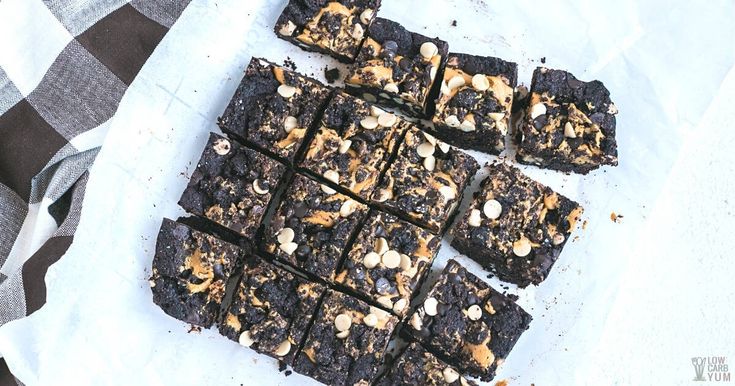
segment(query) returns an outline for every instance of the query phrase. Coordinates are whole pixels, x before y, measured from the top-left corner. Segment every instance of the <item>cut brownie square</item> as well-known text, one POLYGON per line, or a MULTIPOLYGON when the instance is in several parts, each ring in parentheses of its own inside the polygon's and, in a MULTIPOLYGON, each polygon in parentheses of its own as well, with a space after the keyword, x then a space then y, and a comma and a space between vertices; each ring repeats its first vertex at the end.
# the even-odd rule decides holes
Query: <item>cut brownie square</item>
POLYGON ((469 381, 462 377, 455 367, 449 365, 426 350, 416 343, 411 343, 390 368, 387 374, 380 379, 375 386, 476 386, 476 383, 469 381))
POLYGON ((218 317, 221 304, 225 294, 225 285, 237 260, 244 253, 241 249, 233 245, 169 219, 164 219, 159 232, 152 267, 152 276, 150 282, 152 288, 153 300, 165 313, 181 321, 206 328, 210 327, 218 317))
POLYGON ((489 176, 482 182, 480 191, 476 192, 471 205, 452 231, 455 236, 451 246, 494 272, 503 280, 525 287, 532 283, 537 285, 546 278, 562 250, 583 211, 580 205, 524 175, 520 170, 505 163, 488 164, 489 176))
POLYGON ((371 102, 379 101, 390 106, 403 107, 407 112, 420 117, 432 115, 433 103, 438 89, 434 87, 436 75, 440 74, 446 61, 448 52, 448 43, 437 38, 433 39, 407 30, 398 23, 382 18, 377 18, 369 29, 368 37, 360 50, 356 63, 345 81, 347 92, 371 102))
POLYGON ((291 363, 304 339, 319 302, 326 288, 322 285, 310 282, 283 269, 264 261, 260 258, 252 254, 246 257, 241 278, 226 316, 219 327, 221 333, 229 338, 268 356, 291 363))
POLYGON ((508 131, 513 95, 517 80, 517 64, 505 61, 499 58, 450 53, 445 70, 442 85, 433 119, 438 137, 450 143, 463 148, 476 150, 498 155, 505 149, 505 137, 508 131))
POLYGON ((410 318, 405 331, 439 357, 458 368, 462 372, 489 381, 494 377, 496 368, 507 356, 521 335, 529 327, 532 317, 509 298, 493 289, 454 260, 449 260, 438 281, 430 291, 421 306, 417 308, 410 318))
POLYGON ((435 138, 431 135, 415 128, 411 128, 407 132, 404 141, 399 149, 397 157, 384 176, 372 199, 376 204, 437 233, 441 233, 452 217, 461 201, 464 190, 470 183, 480 166, 473 157, 435 138))
POLYGON ((180 206, 190 213, 207 218, 252 240, 259 227, 274 192, 286 169, 284 165, 256 151, 244 147, 216 134, 211 134, 196 169, 192 174, 190 181, 179 202, 180 206))
POLYGON ((296 175, 282 197, 275 213, 263 237, 263 249, 281 260, 329 282, 333 281, 337 269, 348 242, 368 212, 367 206, 336 192, 332 189, 302 175, 296 175))
POLYGON ((333 56, 341 61, 350 63, 354 60, 364 39, 365 33, 371 25, 380 6, 382 0, 347 0, 325 1, 303 0, 290 0, 276 23, 275 32, 279 37, 295 44, 308 51, 318 52, 333 56))
POLYGON ((398 322, 397 318, 382 310, 348 295, 329 290, 318 312, 303 348, 296 358, 293 365, 295 371, 313 378, 328 385, 371 385, 377 376, 378 368, 382 363, 387 345, 398 322))
POLYGON ((578 80, 568 72, 543 68, 536 68, 532 79, 530 100, 518 128, 516 139, 518 143, 518 151, 516 157, 519 162, 561 171, 585 174, 604 165, 617 166, 616 121, 617 108, 610 99, 609 92, 600 81, 583 82, 578 80))
POLYGON ((258 58, 253 57, 239 86, 219 121, 220 128, 227 134, 253 144, 260 149, 288 162, 293 162, 305 138, 317 119, 332 90, 317 81, 258 58))
POLYGON ((336 281, 361 296, 371 299, 400 316, 404 316, 408 311, 410 304, 427 275, 440 246, 441 238, 419 227, 399 219, 392 215, 373 210, 352 246, 347 258, 336 281))
POLYGON ((329 103, 322 118, 321 126, 309 146, 301 165, 312 173, 327 178, 368 201, 379 180, 380 176, 387 168, 389 157, 392 156, 402 136, 409 124, 391 113, 386 112, 363 101, 346 94, 338 94, 329 103))

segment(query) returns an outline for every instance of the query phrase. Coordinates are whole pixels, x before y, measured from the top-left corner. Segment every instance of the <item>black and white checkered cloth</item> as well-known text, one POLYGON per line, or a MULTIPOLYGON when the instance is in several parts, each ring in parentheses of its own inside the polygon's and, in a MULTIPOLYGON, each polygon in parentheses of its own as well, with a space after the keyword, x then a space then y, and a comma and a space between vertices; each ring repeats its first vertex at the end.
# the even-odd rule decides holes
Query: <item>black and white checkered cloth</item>
MULTIPOLYGON (((89 169, 104 139, 108 125, 127 89, 149 57, 191 0, 0 0, 0 325, 33 313, 45 303, 46 293, 44 278, 48 267, 59 259, 71 244, 79 219, 89 169)), ((0 357, 0 385, 16 383, 0 357)))

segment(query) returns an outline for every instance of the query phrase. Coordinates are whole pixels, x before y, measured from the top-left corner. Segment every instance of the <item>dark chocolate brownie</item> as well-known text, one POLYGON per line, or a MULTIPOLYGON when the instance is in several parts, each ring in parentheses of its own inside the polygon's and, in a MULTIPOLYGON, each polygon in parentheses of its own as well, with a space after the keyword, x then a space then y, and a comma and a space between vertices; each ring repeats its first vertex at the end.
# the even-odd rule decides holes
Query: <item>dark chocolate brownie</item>
POLYGON ((457 369, 449 365, 432 354, 416 343, 411 343, 390 368, 387 374, 380 379, 375 386, 477 386, 475 383, 467 380, 461 376, 457 369))
POLYGON ((454 237, 452 244, 456 249, 497 274, 499 278, 523 287, 541 282, 547 277, 582 213, 582 206, 524 175, 520 170, 505 163, 488 164, 489 175, 482 183, 466 213, 453 229, 454 237))
POLYGON ((239 139, 251 143, 260 149, 287 162, 293 162, 301 147, 305 138, 311 130, 330 94, 331 90, 317 81, 258 58, 253 57, 239 86, 219 121, 219 125, 224 132, 239 139))
POLYGON ((209 328, 218 317, 221 304, 225 294, 225 285, 237 260, 244 252, 238 247, 164 217, 158 236, 155 254, 152 265, 152 276, 150 282, 152 288, 153 300, 164 312, 175 318, 194 325, 209 328))
POLYGON ((469 155, 435 138, 431 135, 415 128, 409 128, 395 160, 382 179, 372 198, 377 205, 402 217, 427 228, 436 233, 441 233, 450 221, 462 199, 463 192, 470 183, 479 167, 475 159, 469 155))
POLYGON ((336 192, 331 188, 302 175, 297 174, 285 192, 263 236, 263 249, 281 260, 329 282, 333 281, 338 265, 350 239, 367 213, 367 206, 336 192))
POLYGON ((549 69, 541 67, 535 70, 532 81, 529 100, 516 134, 518 145, 517 160, 522 163, 535 165, 555 170, 585 174, 604 165, 617 166, 616 121, 617 108, 610 99, 609 92, 601 81, 582 82, 566 71, 549 69))
POLYGON ((463 54, 450 53, 447 63, 433 120, 438 137, 450 143, 463 148, 476 150, 498 155, 505 149, 505 137, 508 132, 514 90, 517 80, 517 64, 493 57, 485 57, 463 54))
POLYGON ((336 281, 361 296, 369 298, 399 316, 405 316, 413 299, 427 275, 440 246, 441 238, 419 227, 399 219, 392 215, 373 210, 353 244, 341 271, 338 275, 336 281))
POLYGON ((379 181, 380 176, 388 166, 389 157, 392 156, 409 124, 392 113, 386 112, 361 100, 345 94, 338 94, 329 102, 321 121, 321 127, 312 140, 301 164, 306 170, 316 175, 325 177, 366 200, 368 200, 379 181))
POLYGON ((190 213, 205 217, 252 240, 260 225, 269 203, 286 169, 284 165, 256 151, 244 147, 216 134, 211 134, 196 169, 192 174, 190 181, 179 202, 182 207, 190 213))
POLYGON ((275 32, 279 37, 295 44, 308 51, 318 52, 330 55, 344 62, 352 62, 357 54, 369 27, 372 23, 381 4, 381 0, 290 0, 276 23, 275 32))
POLYGON ((435 80, 437 74, 441 74, 448 55, 448 43, 437 38, 430 38, 407 30, 398 23, 382 18, 377 18, 369 29, 368 37, 362 47, 356 61, 345 81, 347 92, 371 102, 380 102, 390 106, 402 107, 406 112, 419 117, 430 116, 433 112, 433 103, 438 91, 435 80))
POLYGON ((532 317, 509 298, 493 289, 454 260, 449 260, 437 283, 432 288, 423 303, 411 316, 405 331, 432 352, 459 369, 462 374, 467 373, 488 382, 494 377, 496 368, 509 353, 521 335, 529 327, 532 317))
POLYGON ((322 285, 310 282, 283 269, 268 263, 253 254, 246 256, 241 278, 228 312, 219 327, 221 333, 231 339, 258 352, 286 362, 291 363, 304 339, 319 302, 326 288, 322 285))
POLYGON ((328 385, 353 385, 368 386, 375 381, 379 367, 382 363, 387 345, 398 322, 397 318, 382 310, 348 295, 328 290, 322 305, 319 310, 304 346, 296 358, 293 365, 295 371, 313 378, 328 385))

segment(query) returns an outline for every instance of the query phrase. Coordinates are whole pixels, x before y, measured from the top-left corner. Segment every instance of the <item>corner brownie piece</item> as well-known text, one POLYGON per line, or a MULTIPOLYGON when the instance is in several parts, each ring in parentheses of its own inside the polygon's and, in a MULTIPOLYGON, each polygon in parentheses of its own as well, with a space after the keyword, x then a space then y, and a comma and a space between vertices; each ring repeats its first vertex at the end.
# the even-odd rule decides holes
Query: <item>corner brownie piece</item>
POLYGON ((394 152, 402 136, 409 124, 392 113, 386 112, 361 100, 345 94, 338 94, 329 103, 322 118, 321 126, 309 146, 301 165, 312 173, 326 178, 367 200, 378 183, 379 177, 387 167, 389 158, 394 152))
POLYGON ((356 232, 359 224, 368 212, 367 206, 336 192, 332 189, 302 175, 296 175, 281 199, 280 203, 263 236, 263 250, 292 265, 329 282, 333 281, 342 256, 352 235, 356 232))
POLYGON ((466 380, 454 367, 447 364, 426 350, 416 343, 411 343, 390 368, 387 374, 380 379, 375 386, 476 386, 476 383, 466 380))
POLYGON ((402 107, 414 116, 430 116, 437 90, 434 86, 436 76, 443 69, 448 53, 448 43, 437 38, 433 39, 407 30, 398 23, 382 18, 377 18, 369 29, 368 37, 362 47, 356 61, 345 81, 347 92, 371 102, 379 101, 390 106, 402 107))
POLYGON ((373 210, 354 243, 342 268, 335 281, 358 294, 369 298, 400 316, 405 316, 413 299, 427 275, 440 246, 441 238, 419 227, 399 219, 392 215, 373 210))
POLYGON ((442 85, 433 119, 438 137, 461 148, 476 150, 498 155, 505 149, 505 137, 508 131, 513 95, 517 80, 517 64, 493 57, 484 57, 464 54, 450 53, 445 70, 442 85))
POLYGON ((452 242, 453 247, 494 272, 503 280, 525 287, 531 284, 538 284, 545 280, 567 241, 583 211, 580 205, 526 176, 518 169, 505 163, 494 163, 487 166, 490 174, 482 183, 470 206, 453 230, 455 237, 452 242))
POLYGON ((225 336, 257 351, 290 364, 307 333, 309 323, 316 312, 317 305, 326 288, 322 285, 310 282, 283 269, 264 261, 260 258, 251 254, 246 257, 240 281, 224 321, 220 323, 219 330, 225 336))
POLYGON ((219 121, 219 126, 225 133, 253 144, 260 149, 276 156, 288 162, 292 162, 303 144, 304 139, 320 113, 330 94, 331 90, 317 81, 258 58, 253 57, 239 86, 219 121))
POLYGON ((181 321, 206 328, 210 327, 218 317, 221 304, 225 294, 225 285, 237 260, 243 253, 241 249, 233 245, 169 219, 164 218, 158 236, 154 258, 152 264, 152 276, 150 282, 152 288, 153 300, 165 313, 181 321))
POLYGON ((535 70, 532 81, 528 105, 516 135, 518 150, 516 157, 519 162, 561 171, 585 174, 604 165, 618 165, 617 146, 615 137, 617 108, 610 99, 609 92, 600 81, 583 82, 578 80, 568 72, 540 67, 535 70))
POLYGON ((274 191, 286 169, 284 165, 258 152, 239 145, 221 136, 211 133, 196 169, 192 174, 189 183, 178 204, 190 213, 207 218, 252 240, 260 225, 274 191))
POLYGON ((470 273, 455 260, 449 260, 438 281, 430 291, 421 306, 417 308, 410 318, 405 331, 439 357, 458 368, 461 373, 467 373, 488 382, 494 377, 496 368, 509 353, 521 335, 529 327, 532 317, 509 298, 496 291, 476 276, 470 273))
POLYGON ((398 322, 397 318, 382 310, 348 295, 329 290, 309 332, 305 345, 294 361, 293 367, 296 372, 313 378, 328 385, 370 385, 375 380, 379 367, 382 363, 387 345, 398 322))
POLYGON ((357 54, 358 50, 364 39, 365 33, 371 25, 380 6, 382 0, 337 0, 333 1, 317 0, 290 0, 276 23, 275 32, 279 37, 295 44, 308 51, 318 52, 330 55, 344 62, 352 62, 357 54))
POLYGON ((437 139, 431 135, 415 128, 410 128, 407 133, 396 158, 382 179, 372 198, 377 205, 440 234, 450 221, 462 199, 463 193, 480 167, 473 157, 437 139))

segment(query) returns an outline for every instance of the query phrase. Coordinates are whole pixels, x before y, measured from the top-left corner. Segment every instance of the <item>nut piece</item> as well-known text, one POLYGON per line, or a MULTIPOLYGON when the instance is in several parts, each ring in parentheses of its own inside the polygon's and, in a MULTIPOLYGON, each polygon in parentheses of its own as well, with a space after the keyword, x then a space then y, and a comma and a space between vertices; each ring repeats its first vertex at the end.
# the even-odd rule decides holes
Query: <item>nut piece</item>
POLYGON ((479 305, 476 304, 471 306, 467 309, 467 314, 470 320, 475 321, 479 320, 482 316, 482 311, 479 305))
POLYGON ((426 42, 421 45, 420 50, 421 55, 426 59, 429 60, 435 56, 438 52, 438 47, 432 42, 426 42))
POLYGON ((393 303, 390 297, 390 296, 385 295, 387 296, 381 296, 378 298, 376 300, 379 304, 388 309, 392 309, 393 305, 393 303))
POLYGON ((239 337, 238 341, 240 345, 247 347, 251 347, 255 342, 250 331, 244 331, 239 337))
POLYGON ((220 138, 215 141, 213 145, 213 148, 215 152, 216 153, 223 156, 228 154, 230 152, 231 148, 231 143, 226 139, 220 138))
POLYGON ((340 145, 338 151, 340 154, 344 154, 348 152, 351 146, 352 142, 352 141, 348 139, 349 140, 344 140, 340 145))
POLYGON ((386 268, 393 269, 399 267, 401 262, 401 258, 400 253, 394 250, 388 250, 382 257, 382 262, 386 268))
POLYGON ((432 316, 433 316, 437 315, 437 311, 438 301, 436 298, 432 297, 425 299, 423 307, 427 315, 432 316))
POLYGON ((483 214, 490 219, 495 219, 499 218, 502 212, 502 206, 497 200, 491 199, 486 202, 483 207, 483 214))
POLYGON ((361 13, 360 17, 360 21, 365 24, 370 24, 370 22, 373 18, 375 14, 373 10, 371 9, 366 9, 361 13))
POLYGON ((361 40, 364 36, 364 31, 365 33, 363 26, 360 24, 355 24, 352 31, 351 35, 354 39, 359 40, 361 40))
POLYGON ((369 252, 364 256, 363 260, 363 264, 366 268, 370 269, 374 268, 380 263, 381 259, 380 255, 374 252, 369 252))
POLYGON ((321 186, 321 190, 326 194, 328 195, 332 195, 336 193, 336 190, 326 185, 322 184, 321 186))
POLYGON ((294 240, 295 234, 294 230, 291 228, 287 227, 282 229, 281 229, 277 235, 277 240, 279 244, 284 244, 292 242, 294 240))
POLYGON ((343 314, 339 314, 335 319, 334 324, 336 329, 341 332, 346 331, 350 329, 352 323, 352 319, 348 314, 344 313, 343 314))
POLYGON ((461 123, 456 115, 450 115, 445 119, 445 123, 450 127, 455 128, 460 127, 461 123))
POLYGON ((417 145, 416 151, 418 155, 422 158, 426 158, 433 155, 435 150, 435 146, 428 142, 423 142, 423 143, 418 146, 417 145))
POLYGON ((383 87, 384 91, 395 94, 399 94, 400 92, 399 88, 398 87, 395 83, 388 83, 383 87))
POLYGON ((441 141, 437 141, 437 145, 442 152, 444 153, 448 153, 451 148, 451 146, 450 145, 446 143, 441 141))
POLYGON ((378 120, 378 124, 383 127, 391 127, 396 124, 397 119, 395 115, 391 113, 386 113, 381 115, 380 115, 377 120, 378 120))
POLYGON ((544 103, 540 102, 535 104, 531 107, 530 115, 533 120, 539 116, 544 115, 547 113, 547 109, 544 103))
POLYGON ((377 325, 378 319, 376 315, 372 313, 371 313, 367 315, 362 320, 365 325, 369 327, 374 327, 377 325))
POLYGON ((368 116, 360 121, 361 126, 366 129, 374 129, 378 127, 378 120, 376 117, 372 116, 368 116))
POLYGON ((552 243, 554 245, 558 245, 562 244, 565 240, 565 236, 563 234, 559 233, 558 233, 553 236, 552 243))
POLYGON ((473 227, 477 227, 481 226, 482 219, 480 210, 476 209, 472 209, 468 218, 468 225, 472 226, 473 227))
POLYGON ((296 93, 297 89, 294 87, 287 85, 283 84, 279 86, 277 90, 278 94, 287 99, 292 97, 296 93))
POLYGON ((468 120, 465 120, 460 124, 459 129, 465 132, 471 132, 476 130, 476 127, 474 123, 468 120))
POLYGON ((524 237, 521 238, 513 243, 513 252, 516 256, 523 257, 527 256, 531 252, 532 248, 530 241, 524 237))
POLYGON ((289 133, 298 126, 298 119, 292 116, 287 116, 284 122, 284 130, 288 133, 289 133))
POLYGON ((381 256, 386 253, 389 249, 388 243, 386 239, 381 237, 382 238, 378 238, 375 242, 374 249, 377 254, 381 256))
POLYGON ((566 122, 564 126, 564 136, 568 138, 576 138, 576 134, 573 126, 570 122, 566 122))
POLYGON ((426 170, 430 171, 434 171, 436 164, 436 158, 432 155, 425 158, 423 164, 426 170))
POLYGON ((453 90, 463 86, 466 84, 465 78, 463 76, 459 75, 455 75, 448 81, 447 85, 450 90, 453 90))
POLYGON ((291 350, 291 346, 292 348, 290 341, 286 340, 285 340, 278 346, 274 353, 277 356, 281 357, 287 355, 291 350))
POLYGON ((371 106, 370 109, 371 113, 370 114, 375 117, 379 117, 381 115, 386 113, 386 111, 376 106, 371 106))
POLYGON ((473 76, 472 81, 473 88, 474 88, 478 91, 484 92, 490 88, 490 83, 486 75, 481 74, 477 74, 473 76))
POLYGON ((264 195, 269 193, 269 190, 262 187, 262 181, 259 179, 257 179, 253 181, 253 189, 257 194, 264 195))
POLYGON ((446 367, 442 372, 445 382, 449 384, 456 382, 459 378, 459 373, 450 367, 446 367))
POLYGON ((421 317, 417 314, 419 313, 414 313, 411 318, 410 323, 410 324, 415 330, 419 331, 422 329, 422 325, 423 323, 421 317))
POLYGON ((356 211, 357 203, 357 202, 351 199, 347 199, 349 200, 344 201, 340 208, 340 216, 345 218, 350 216, 351 215, 356 211))
POLYGON ((493 112, 495 113, 490 113, 489 112, 488 117, 497 122, 497 121, 501 121, 505 116, 505 113, 501 112, 493 112))
POLYGON ((279 28, 279 33, 284 36, 292 36, 297 26, 291 21, 289 20, 286 24, 282 25, 280 29, 279 28))
POLYGON ((297 244, 293 242, 288 242, 290 243, 285 243, 280 245, 280 249, 288 255, 292 255, 298 247, 298 244, 297 244))

